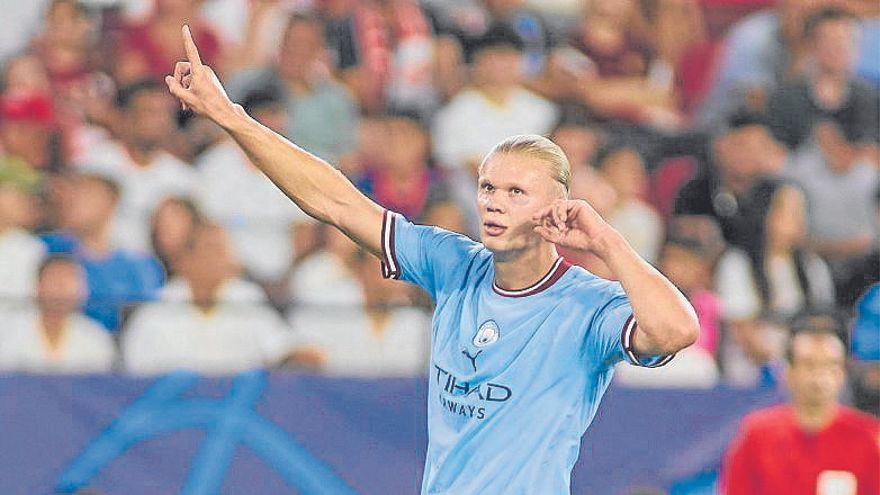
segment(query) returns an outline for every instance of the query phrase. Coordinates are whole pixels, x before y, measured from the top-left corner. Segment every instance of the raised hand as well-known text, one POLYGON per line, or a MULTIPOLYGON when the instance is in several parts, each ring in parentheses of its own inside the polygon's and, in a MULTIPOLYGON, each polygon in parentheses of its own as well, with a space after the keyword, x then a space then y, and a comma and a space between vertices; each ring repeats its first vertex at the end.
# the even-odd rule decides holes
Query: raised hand
POLYGON ((171 93, 180 100, 184 109, 191 109, 194 113, 208 117, 218 123, 226 116, 234 113, 235 106, 228 97, 222 85, 213 70, 208 66, 202 63, 199 53, 188 26, 184 26, 182 30, 187 61, 180 61, 175 64, 173 75, 166 76, 165 81, 171 93))
POLYGON ((547 241, 569 249, 591 251, 600 257, 604 255, 603 249, 607 235, 614 231, 585 200, 559 200, 541 210, 533 216, 534 230, 547 241))

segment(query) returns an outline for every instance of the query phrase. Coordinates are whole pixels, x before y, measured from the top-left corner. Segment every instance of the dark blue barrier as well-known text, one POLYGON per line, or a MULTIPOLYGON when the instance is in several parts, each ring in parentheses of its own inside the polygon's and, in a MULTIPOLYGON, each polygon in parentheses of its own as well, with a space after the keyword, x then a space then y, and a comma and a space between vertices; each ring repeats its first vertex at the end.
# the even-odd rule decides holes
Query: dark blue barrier
MULTIPOLYGON (((0 493, 24 495, 70 493, 87 486, 105 494, 272 494, 276 493, 401 494, 418 493, 425 450, 425 382, 417 379, 355 380, 254 372, 231 378, 201 378, 181 372, 153 380, 108 376, 78 378, 19 376, 0 377, 0 493)), ((580 459, 573 476, 573 494, 616 495, 638 486, 668 488, 677 482, 701 478, 714 471, 744 412, 780 400, 775 393, 719 389, 711 391, 665 391, 628 389, 612 386, 584 440, 580 459)))

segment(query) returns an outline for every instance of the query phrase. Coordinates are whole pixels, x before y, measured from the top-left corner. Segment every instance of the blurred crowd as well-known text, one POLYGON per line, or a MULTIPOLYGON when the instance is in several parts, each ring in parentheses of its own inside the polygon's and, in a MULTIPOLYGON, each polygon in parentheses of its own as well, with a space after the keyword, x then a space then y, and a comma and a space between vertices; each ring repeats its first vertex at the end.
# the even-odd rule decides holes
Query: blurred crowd
MULTIPOLYGON (((427 368, 431 301, 408 285, 382 280, 378 262, 338 232, 313 222, 268 181, 220 129, 178 107, 161 80, 184 55, 180 27, 190 25, 204 61, 218 72, 231 97, 260 122, 337 167, 366 195, 410 219, 470 235, 476 231, 475 176, 480 160, 496 142, 513 134, 548 134, 569 154, 575 197, 587 199, 644 257, 669 277, 694 304, 702 325, 701 340, 662 370, 619 369, 618 381, 646 386, 711 387, 721 382, 746 387, 777 385, 787 336, 797 320, 822 314, 851 347, 852 400, 876 409, 880 394, 880 180, 880 57, 880 4, 865 0, 107 0, 34 0, 5 3, 0 27, 0 368, 6 372, 127 372, 149 375, 183 367, 218 375, 262 366, 349 376, 419 376, 427 368)), ((585 253, 565 252, 563 256, 601 276, 611 276, 600 260, 585 253)))

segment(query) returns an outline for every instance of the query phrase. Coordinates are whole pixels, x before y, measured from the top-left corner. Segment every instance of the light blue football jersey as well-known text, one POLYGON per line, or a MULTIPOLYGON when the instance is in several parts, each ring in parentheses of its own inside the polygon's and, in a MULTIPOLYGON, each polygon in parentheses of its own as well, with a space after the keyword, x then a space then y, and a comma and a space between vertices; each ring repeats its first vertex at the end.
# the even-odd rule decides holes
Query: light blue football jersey
POLYGON ((636 326, 630 305, 619 283, 604 280, 559 258, 548 273, 532 287, 508 292, 494 284, 493 254, 482 245, 466 237, 437 228, 415 225, 396 213, 386 212, 383 223, 383 276, 413 282, 428 292, 436 303, 432 326, 431 360, 428 375, 428 446, 421 493, 458 495, 477 494, 526 494, 553 495, 570 493, 570 474, 580 451, 580 439, 593 418, 612 377, 614 365, 624 359, 641 366, 661 366, 672 358, 660 355, 639 361, 632 349, 636 326))

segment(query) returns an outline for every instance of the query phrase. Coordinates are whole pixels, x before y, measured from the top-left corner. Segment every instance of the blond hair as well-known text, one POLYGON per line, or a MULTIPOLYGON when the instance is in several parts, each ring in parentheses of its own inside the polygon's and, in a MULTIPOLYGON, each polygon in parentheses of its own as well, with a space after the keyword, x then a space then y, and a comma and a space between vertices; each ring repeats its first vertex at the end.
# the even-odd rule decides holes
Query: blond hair
POLYGON ((481 170, 490 158, 497 154, 515 154, 541 160, 550 165, 553 178, 564 187, 566 197, 570 197, 571 187, 571 171, 569 162, 563 150, 555 143, 546 137, 538 135, 517 135, 505 139, 497 144, 493 148, 486 156, 480 166, 481 170))

